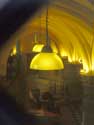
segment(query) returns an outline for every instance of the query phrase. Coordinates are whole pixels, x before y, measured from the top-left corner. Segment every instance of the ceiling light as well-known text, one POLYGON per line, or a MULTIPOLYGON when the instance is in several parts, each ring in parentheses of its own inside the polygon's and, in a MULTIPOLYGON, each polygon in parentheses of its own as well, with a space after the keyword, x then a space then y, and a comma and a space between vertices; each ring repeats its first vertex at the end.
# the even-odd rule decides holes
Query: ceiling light
POLYGON ((37 70, 60 70, 64 68, 64 66, 62 60, 59 56, 60 55, 56 55, 58 54, 52 52, 52 49, 50 45, 50 41, 48 33, 48 7, 47 5, 46 18, 46 45, 43 47, 42 52, 41 52, 36 55, 35 55, 30 64, 30 69, 37 70))

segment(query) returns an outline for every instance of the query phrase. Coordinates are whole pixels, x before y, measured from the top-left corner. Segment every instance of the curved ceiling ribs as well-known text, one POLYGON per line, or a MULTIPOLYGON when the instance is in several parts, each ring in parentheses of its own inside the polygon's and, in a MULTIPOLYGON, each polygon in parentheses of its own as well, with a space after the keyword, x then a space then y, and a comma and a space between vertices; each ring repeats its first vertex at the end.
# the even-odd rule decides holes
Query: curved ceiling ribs
MULTIPOLYGON (((94 70, 92 67, 94 68, 94 66, 90 66, 93 65, 94 65, 94 61, 93 63, 90 63, 94 60, 94 56, 91 56, 91 49, 92 49, 92 53, 94 53, 94 48, 93 50, 94 43, 92 47, 91 45, 91 37, 93 37, 93 28, 92 28, 94 20, 94 12, 93 5, 86 0, 57 0, 53 0, 50 5, 49 10, 49 35, 51 39, 52 43, 52 45, 54 44, 61 55, 62 56, 66 55, 68 56, 70 61, 79 61, 79 59, 81 59, 83 63, 85 71, 94 70)), ((35 14, 37 15, 33 18, 35 19, 30 19, 15 36, 10 39, 13 41, 14 41, 18 38, 19 38, 21 42, 23 47, 23 51, 31 51, 32 49, 32 33, 40 28, 39 21, 39 14, 35 14)), ((41 34, 45 35, 45 7, 41 12, 41 34)), ((45 43, 45 37, 46 36, 42 37, 42 43, 45 43)))

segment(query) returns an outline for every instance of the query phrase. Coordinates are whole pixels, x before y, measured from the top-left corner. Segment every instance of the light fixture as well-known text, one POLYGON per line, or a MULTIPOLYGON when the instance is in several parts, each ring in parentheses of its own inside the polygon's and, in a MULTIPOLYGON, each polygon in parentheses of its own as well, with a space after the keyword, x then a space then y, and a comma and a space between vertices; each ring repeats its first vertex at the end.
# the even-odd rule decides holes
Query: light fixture
POLYGON ((64 68, 64 67, 63 63, 61 59, 57 54, 52 52, 52 49, 50 45, 50 41, 48 31, 48 7, 47 5, 46 18, 46 45, 43 47, 42 52, 41 52, 36 55, 35 55, 30 64, 30 69, 37 70, 60 70, 64 68))
POLYGON ((13 48, 10 53, 11 57, 12 56, 16 55, 16 47, 13 47, 13 48))
POLYGON ((33 53, 37 53, 41 52, 43 47, 44 47, 44 44, 40 43, 41 41, 41 13, 40 11, 39 18, 39 32, 34 32, 34 45, 32 51, 33 53))
POLYGON ((34 44, 35 44, 32 50, 32 52, 36 53, 41 52, 43 47, 44 47, 44 44, 41 44, 37 42, 37 33, 34 33, 34 44))
POLYGON ((16 44, 11 51, 10 54, 12 56, 16 55, 21 53, 20 42, 18 41, 16 41, 16 44))

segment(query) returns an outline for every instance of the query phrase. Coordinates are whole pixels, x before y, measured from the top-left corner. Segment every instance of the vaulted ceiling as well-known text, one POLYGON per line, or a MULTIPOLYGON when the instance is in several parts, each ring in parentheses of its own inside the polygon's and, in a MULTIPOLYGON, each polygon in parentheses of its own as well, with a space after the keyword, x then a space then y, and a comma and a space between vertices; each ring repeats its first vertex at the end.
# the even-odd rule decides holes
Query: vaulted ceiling
MULTIPOLYGON (((84 68, 86 71, 90 70, 94 70, 94 54, 93 56, 94 50, 94 42, 93 38, 94 34, 93 35, 94 23, 94 0, 52 0, 49 7, 49 38, 50 36, 52 46, 59 52, 61 56, 68 56, 70 62, 75 62, 81 60, 82 60, 84 68)), ((33 46, 34 40, 34 32, 38 32, 38 42, 43 43, 45 43, 45 21, 46 7, 44 7, 32 18, 29 19, 24 26, 17 31, 11 38, 8 43, 4 47, 5 51, 6 52, 1 54, 2 56, 2 60, 1 64, 3 64, 7 62, 5 61, 11 48, 15 46, 16 39, 17 41, 18 39, 21 43, 23 52, 31 52, 33 46), (40 39, 39 37, 40 35, 40 39)))

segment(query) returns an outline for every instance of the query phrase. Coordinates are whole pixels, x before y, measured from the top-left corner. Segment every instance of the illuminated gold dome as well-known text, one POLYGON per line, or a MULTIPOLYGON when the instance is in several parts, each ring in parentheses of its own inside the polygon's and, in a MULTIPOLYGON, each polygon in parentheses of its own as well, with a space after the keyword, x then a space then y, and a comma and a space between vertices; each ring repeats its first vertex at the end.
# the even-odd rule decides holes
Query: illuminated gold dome
POLYGON ((64 68, 64 67, 63 63, 61 59, 57 54, 53 53, 40 53, 36 55, 33 59, 30 65, 30 69, 39 70, 60 70, 64 68))

